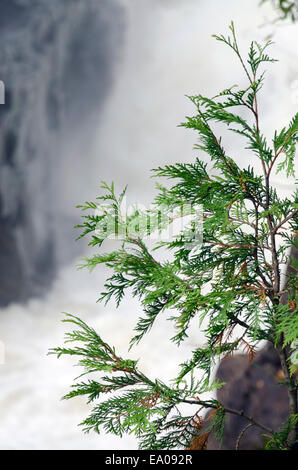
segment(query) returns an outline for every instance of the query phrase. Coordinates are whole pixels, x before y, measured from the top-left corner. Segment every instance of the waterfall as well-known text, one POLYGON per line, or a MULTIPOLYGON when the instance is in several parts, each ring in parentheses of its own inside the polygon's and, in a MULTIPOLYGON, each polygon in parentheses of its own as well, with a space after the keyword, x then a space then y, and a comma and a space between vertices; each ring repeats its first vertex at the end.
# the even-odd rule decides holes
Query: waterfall
POLYGON ((103 113, 105 101, 110 92, 117 64, 121 57, 124 28, 124 12, 117 1, 97 0, 76 1, 42 0, 2 0, 0 6, 0 49, 1 79, 5 85, 6 104, 0 107, 0 246, 1 282, 0 305, 5 305, 13 301, 22 301, 45 290, 60 265, 69 261, 79 250, 72 240, 72 227, 77 220, 74 211, 74 201, 65 201, 65 188, 71 186, 69 180, 75 179, 78 162, 83 159, 86 172, 89 167, 89 157, 86 147, 96 131, 98 122, 103 113))

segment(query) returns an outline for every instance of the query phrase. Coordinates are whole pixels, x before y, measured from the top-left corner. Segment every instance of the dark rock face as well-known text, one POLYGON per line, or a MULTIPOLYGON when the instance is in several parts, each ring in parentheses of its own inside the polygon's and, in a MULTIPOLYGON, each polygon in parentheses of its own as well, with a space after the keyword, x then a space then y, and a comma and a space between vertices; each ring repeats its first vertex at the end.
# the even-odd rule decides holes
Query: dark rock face
MULTIPOLYGON (((217 391, 217 399, 227 407, 237 410, 242 410, 246 415, 251 416, 257 421, 271 429, 278 430, 288 417, 289 413, 287 390, 284 386, 277 384, 284 379, 277 353, 269 343, 258 353, 252 362, 248 363, 247 356, 241 355, 226 359, 221 362, 217 374, 218 379, 227 384, 217 391)), ((237 439, 241 431, 249 423, 246 419, 231 414, 227 414, 222 450, 235 450, 237 439)), ((264 440, 261 434, 267 434, 255 426, 249 428, 244 434, 239 444, 239 450, 257 450, 263 448, 264 440)), ((214 439, 210 439, 208 446, 209 450, 219 449, 218 443, 214 439)))
MULTIPOLYGON (((85 139, 92 138, 97 130, 90 119, 102 114, 104 102, 110 91, 117 61, 121 54, 120 44, 123 44, 124 24, 124 12, 115 0, 85 0, 81 2, 74 0, 1 0, 0 5, 0 79, 5 85, 5 104, 0 106, 0 282, 0 306, 4 306, 13 301, 21 301, 33 295, 39 295, 48 285, 60 263, 68 262, 79 250, 74 242, 72 227, 77 222, 69 213, 69 207, 63 200, 64 195, 63 188, 79 166, 74 157, 63 164, 69 141, 74 147, 84 126, 85 139)), ((85 158, 88 166, 88 156, 83 155, 79 158, 85 158)))
POLYGON ((23 282, 24 275, 20 258, 15 254, 16 246, 16 241, 13 232, 13 227, 8 222, 4 222, 1 219, 0 224, 0 244, 1 248, 0 253, 0 298, 1 300, 0 305, 6 305, 14 298, 21 300, 25 298, 25 294, 23 282))

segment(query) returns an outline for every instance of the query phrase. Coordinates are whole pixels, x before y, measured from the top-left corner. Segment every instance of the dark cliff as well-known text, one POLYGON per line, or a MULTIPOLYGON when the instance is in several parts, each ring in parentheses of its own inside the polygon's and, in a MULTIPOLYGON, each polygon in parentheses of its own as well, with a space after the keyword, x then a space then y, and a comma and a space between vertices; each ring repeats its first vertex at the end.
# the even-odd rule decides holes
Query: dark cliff
POLYGON ((68 204, 64 202, 63 188, 80 168, 76 159, 85 159, 88 166, 88 154, 76 155, 73 150, 82 133, 87 141, 96 131, 91 116, 97 124, 103 112, 105 100, 111 89, 116 65, 121 55, 124 33, 124 12, 115 0, 87 0, 83 2, 51 0, 2 0, 0 7, 0 48, 1 74, 0 79, 5 83, 5 104, 0 105, 0 306, 4 306, 13 301, 22 301, 33 295, 39 295, 47 288, 59 265, 70 260, 77 253, 72 227, 76 221, 68 204), (74 152, 72 156, 65 163, 65 154, 74 152))

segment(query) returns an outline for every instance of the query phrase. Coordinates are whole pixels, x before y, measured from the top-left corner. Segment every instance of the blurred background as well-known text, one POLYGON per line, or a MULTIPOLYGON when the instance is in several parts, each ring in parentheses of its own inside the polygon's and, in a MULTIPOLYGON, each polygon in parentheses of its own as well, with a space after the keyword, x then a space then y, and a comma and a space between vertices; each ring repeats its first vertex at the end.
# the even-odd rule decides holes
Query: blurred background
MULTIPOLYGON (((111 304, 106 307, 96 302, 107 274, 103 268, 90 273, 76 270, 79 258, 93 251, 82 241, 74 241, 79 232, 72 227, 80 221, 80 213, 76 205, 99 195, 100 180, 113 181, 120 192, 128 183, 127 201, 148 205, 153 198, 155 181, 150 178, 152 168, 166 164, 193 161, 196 135, 176 126, 195 110, 185 95, 202 94, 210 96, 234 84, 245 84, 245 77, 231 50, 214 40, 210 35, 226 33, 232 19, 235 23, 240 45, 244 55, 251 40, 265 41, 270 36, 275 43, 270 53, 280 61, 268 67, 266 83, 260 98, 261 123, 267 137, 287 124, 296 111, 298 102, 297 25, 291 22, 275 22, 276 14, 269 1, 260 8, 259 0, 66 0, 0 0, 0 80, 5 84, 5 104, 0 105, 0 439, 0 449, 136 449, 138 442, 131 436, 120 439, 111 435, 84 435, 78 425, 91 410, 82 399, 60 401, 79 372, 70 360, 47 356, 48 349, 62 344, 65 328, 60 322, 65 311, 77 315, 97 329, 105 340, 114 345, 126 358, 130 338, 140 310, 136 300, 127 297, 118 310, 111 304)), ((178 349, 168 341, 173 333, 165 319, 160 319, 140 345, 129 353, 131 357, 140 358, 140 366, 148 375, 166 380, 173 378, 178 366, 204 338, 196 324, 186 343, 178 349)), ((247 165, 250 154, 242 149, 242 142, 232 134, 223 136, 224 145, 241 166, 247 165)), ((277 189, 284 195, 293 191, 294 183, 279 177, 275 181, 277 189)))

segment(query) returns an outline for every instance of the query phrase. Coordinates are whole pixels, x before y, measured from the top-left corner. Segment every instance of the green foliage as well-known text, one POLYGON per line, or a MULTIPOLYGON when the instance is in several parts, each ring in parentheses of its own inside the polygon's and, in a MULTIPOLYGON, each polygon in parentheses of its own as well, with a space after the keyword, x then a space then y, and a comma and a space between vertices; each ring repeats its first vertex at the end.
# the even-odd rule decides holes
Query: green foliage
MULTIPOLYGON (((143 310, 130 343, 131 348, 147 334, 160 314, 172 321, 173 341, 179 346, 187 337, 192 320, 196 317, 204 327, 206 345, 194 349, 191 357, 180 365, 179 373, 169 386, 158 380, 151 380, 138 370, 137 361, 123 360, 97 333, 76 317, 68 316, 66 320, 79 326, 80 330, 68 333, 67 341, 81 341, 84 347, 56 348, 51 351, 59 356, 67 354, 81 357, 79 362, 85 373, 106 373, 102 378, 76 383, 65 399, 86 394, 88 402, 100 399, 82 425, 86 431, 103 429, 120 436, 127 432, 136 434, 142 449, 165 449, 194 446, 195 438, 202 443, 212 430, 218 439, 222 438, 225 414, 230 412, 244 416, 240 410, 229 410, 214 400, 203 401, 200 395, 221 385, 210 381, 212 369, 218 360, 240 350, 246 352, 250 361, 260 340, 267 340, 280 347, 284 355, 286 345, 295 342, 298 336, 297 309, 297 275, 287 274, 283 286, 280 273, 281 265, 290 261, 289 249, 297 244, 297 192, 289 198, 281 198, 269 182, 273 171, 282 172, 288 177, 294 176, 294 158, 297 141, 298 119, 296 114, 287 127, 274 133, 271 145, 260 130, 258 96, 265 80, 261 65, 276 62, 267 53, 271 41, 263 45, 252 41, 246 63, 241 55, 233 22, 228 36, 214 36, 218 40, 231 48, 238 58, 248 81, 247 86, 241 90, 234 85, 211 98, 200 95, 189 97, 196 111, 181 125, 196 132, 199 140, 196 150, 199 155, 208 156, 208 163, 197 157, 193 163, 169 165, 154 170, 154 176, 168 179, 172 184, 167 187, 157 184, 158 191, 152 210, 142 211, 136 207, 130 214, 123 212, 123 200, 126 189, 117 197, 114 186, 103 183, 104 194, 98 198, 99 202, 86 202, 81 208, 84 212, 80 238, 91 234, 90 245, 99 249, 108 237, 117 239, 120 247, 108 253, 97 253, 83 262, 91 270, 102 263, 112 270, 99 300, 108 303, 113 297, 118 307, 127 291, 139 299, 143 310), (225 150, 222 137, 216 135, 215 127, 218 122, 241 137, 252 154, 251 165, 242 169, 225 150), (175 219, 191 218, 180 232, 167 241, 159 241, 150 252, 145 239, 172 226, 175 219), (172 260, 160 261, 155 254, 161 247, 171 252, 172 260), (185 416, 180 409, 182 403, 196 406, 196 412, 185 416), (213 413, 207 424, 201 415, 204 409, 212 409, 213 413), (256 159, 261 163, 263 174, 257 174, 254 168, 256 159), (284 291, 289 295, 288 304, 281 302, 284 291)), ((286 357, 285 383, 293 391, 293 368, 286 357)), ((245 417, 253 424, 266 429, 250 417, 245 417)))
POLYGON ((291 432, 295 427, 298 423, 298 414, 290 416, 286 423, 279 432, 274 433, 273 436, 266 436, 270 438, 266 443, 265 450, 286 450, 289 448, 289 444, 288 439, 291 432))
MULTIPOLYGON (((137 369, 137 361, 120 358, 116 353, 114 348, 105 343, 95 331, 78 318, 68 313, 63 321, 76 325, 79 329, 66 334, 65 343, 82 343, 84 347, 76 346, 68 348, 54 348, 50 350, 49 354, 77 356, 81 357, 78 363, 86 371, 78 379, 84 375, 97 372, 107 374, 102 377, 100 382, 90 379, 85 382, 77 382, 63 398, 68 399, 78 396, 86 395, 88 403, 92 403, 103 395, 109 395, 107 399, 97 404, 93 409, 89 417, 81 423, 86 433, 92 430, 99 433, 101 426, 108 432, 121 436, 125 433, 133 433, 139 437, 141 448, 157 448, 168 449, 179 445, 188 446, 197 431, 195 416, 182 417, 178 407, 182 403, 187 403, 187 399, 203 393, 214 387, 220 387, 219 383, 206 384, 201 380, 196 380, 192 377, 190 385, 187 389, 185 384, 175 384, 170 387, 158 380, 152 381, 137 369), (171 433, 174 423, 179 427, 179 432, 171 433), (161 432, 162 438, 157 438, 161 432)), ((223 419, 222 413, 215 413, 214 424, 210 426, 219 434, 223 419)), ((205 403, 217 409, 219 405, 214 399, 205 403)))
MULTIPOLYGON (((294 22, 297 20, 298 14, 298 5, 297 0, 270 0, 273 6, 277 11, 280 19, 282 20, 289 19, 294 22)), ((261 2, 262 4, 266 2, 268 2, 268 0, 262 0, 261 2)))
POLYGON ((297 339, 298 325, 298 309, 290 310, 288 305, 279 305, 277 309, 277 316, 278 322, 277 331, 277 335, 276 339, 279 339, 278 333, 283 336, 283 345, 285 346, 291 343, 297 339))

